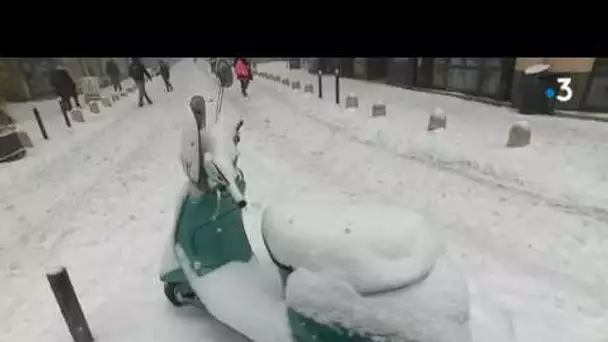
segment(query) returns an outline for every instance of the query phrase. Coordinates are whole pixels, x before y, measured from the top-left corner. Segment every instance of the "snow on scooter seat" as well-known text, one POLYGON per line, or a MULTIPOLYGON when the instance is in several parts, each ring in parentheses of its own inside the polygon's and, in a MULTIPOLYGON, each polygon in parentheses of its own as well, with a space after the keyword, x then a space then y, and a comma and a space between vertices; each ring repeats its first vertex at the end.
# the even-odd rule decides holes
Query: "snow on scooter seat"
POLYGON ((312 204, 291 204, 268 207, 263 214, 262 223, 263 235, 274 258, 282 264, 296 268, 305 268, 314 272, 323 272, 345 280, 360 293, 371 293, 401 287, 416 281, 427 274, 431 269, 437 258, 444 250, 444 244, 435 231, 420 214, 397 207, 372 205, 312 204))
POLYGON ((277 273, 271 269, 263 267, 254 256, 248 263, 234 261, 227 264, 202 277, 198 277, 190 265, 181 247, 177 245, 176 254, 190 284, 211 315, 241 334, 256 342, 288 342, 292 341, 287 319, 285 302, 282 297, 281 283, 277 273))
POLYGON ((289 276, 286 295, 289 308, 321 324, 345 329, 360 336, 373 336, 369 339, 374 341, 409 342, 471 342, 471 333, 469 327, 469 300, 467 286, 460 274, 451 266, 445 256, 440 256, 431 272, 423 281, 403 288, 367 296, 360 294, 346 281, 324 272, 314 272, 301 268, 289 276))

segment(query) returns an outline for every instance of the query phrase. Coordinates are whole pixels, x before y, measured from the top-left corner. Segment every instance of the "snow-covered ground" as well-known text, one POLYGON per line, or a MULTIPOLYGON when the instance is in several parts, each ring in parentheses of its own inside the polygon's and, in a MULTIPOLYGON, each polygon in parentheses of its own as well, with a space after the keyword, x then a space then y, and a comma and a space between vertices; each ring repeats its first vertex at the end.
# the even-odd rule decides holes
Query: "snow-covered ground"
MULTIPOLYGON (((500 307, 510 319, 518 342, 608 342, 608 211, 608 125, 594 122, 516 115, 507 109, 358 81, 343 80, 342 95, 354 92, 359 96, 361 110, 347 113, 333 103, 332 79, 326 77, 323 100, 294 91, 272 81, 257 79, 251 85, 249 101, 243 101, 236 85, 224 95, 224 114, 244 116, 240 162, 248 180, 248 207, 245 220, 256 253, 265 258, 259 228, 262 210, 266 205, 295 199, 388 203, 419 211, 437 222, 448 244, 448 255, 466 275, 473 301, 500 307), (503 149, 509 126, 522 118, 530 121, 533 131, 533 145, 520 149, 503 149), (449 117, 447 130, 437 135, 424 132, 429 111, 441 106, 449 117), (378 99, 387 103, 388 117, 371 119, 367 110, 378 99)), ((174 217, 175 199, 185 179, 178 162, 181 126, 194 123, 186 107, 191 95, 215 96, 215 84, 204 71, 207 67, 201 60, 197 69, 190 58, 173 67, 174 93, 164 93, 161 80, 155 80, 149 91, 155 105, 135 108, 135 94, 97 115, 88 114, 88 121, 68 131, 59 120, 49 132, 51 141, 41 141, 35 129, 22 124, 37 145, 24 160, 0 165, 0 321, 0 341, 66 341, 70 338, 44 276, 48 267, 59 264, 67 266, 97 341, 239 341, 243 340, 195 309, 174 309, 164 298, 157 274, 161 254, 174 217)), ((304 81, 316 78, 301 71, 287 71, 284 63, 267 63, 258 68, 304 81)))

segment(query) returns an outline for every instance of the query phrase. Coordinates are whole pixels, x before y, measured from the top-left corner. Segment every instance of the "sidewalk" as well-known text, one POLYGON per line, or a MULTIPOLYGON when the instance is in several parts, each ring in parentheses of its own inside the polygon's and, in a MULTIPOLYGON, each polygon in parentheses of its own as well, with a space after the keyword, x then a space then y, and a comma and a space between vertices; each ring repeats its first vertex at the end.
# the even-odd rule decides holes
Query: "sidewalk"
MULTIPOLYGON (((501 107, 513 108, 511 102, 497 100, 490 98, 471 95, 466 94, 453 91, 449 91, 412 86, 402 85, 395 85, 387 83, 381 80, 377 81, 357 80, 359 81, 394 87, 418 92, 441 95, 449 96, 470 101, 501 107)), ((602 113, 562 110, 555 110, 553 117, 572 118, 582 120, 598 121, 603 122, 608 122, 608 113, 602 113)), ((303 69, 294 69, 287 72, 293 72, 298 71, 309 74, 309 78, 316 86, 316 75, 311 74, 303 69)), ((271 68, 275 70, 284 65, 284 64, 276 62, 271 68)), ((328 78, 328 75, 324 75, 324 79, 328 78)), ((346 78, 352 80, 356 80, 358 79, 346 78)))
MULTIPOLYGON (((399 86, 409 90, 432 93, 442 95, 447 95, 471 101, 474 101, 496 106, 505 107, 513 107, 510 102, 495 100, 490 98, 471 95, 455 92, 445 91, 433 89, 422 88, 411 86, 399 86)), ((608 122, 608 113, 599 113, 578 111, 555 110, 554 115, 558 117, 573 118, 583 120, 591 120, 595 121, 608 122)))

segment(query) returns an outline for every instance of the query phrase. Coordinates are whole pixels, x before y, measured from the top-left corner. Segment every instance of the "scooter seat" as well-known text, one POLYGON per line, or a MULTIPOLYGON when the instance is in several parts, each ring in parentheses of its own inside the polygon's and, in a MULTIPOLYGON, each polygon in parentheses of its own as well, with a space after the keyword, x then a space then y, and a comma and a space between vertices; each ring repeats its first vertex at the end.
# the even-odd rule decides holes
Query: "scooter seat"
POLYGON ((377 293, 407 286, 425 277, 431 270, 437 258, 444 250, 443 242, 430 224, 419 214, 399 207, 372 205, 345 205, 307 204, 289 204, 268 207, 263 214, 262 223, 262 232, 270 253, 276 261, 283 265, 293 269, 304 268, 314 272, 324 272, 347 281, 361 294, 377 293))

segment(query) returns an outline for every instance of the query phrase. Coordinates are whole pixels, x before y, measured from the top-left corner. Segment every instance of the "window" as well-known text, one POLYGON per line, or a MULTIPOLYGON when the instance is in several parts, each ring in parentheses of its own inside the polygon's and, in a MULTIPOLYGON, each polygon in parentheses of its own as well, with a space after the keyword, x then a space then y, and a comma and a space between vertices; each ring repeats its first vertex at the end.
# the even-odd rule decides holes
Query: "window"
POLYGON ((591 80, 591 85, 588 93, 586 99, 586 103, 589 107, 600 108, 608 108, 608 75, 595 75, 591 80))
POLYGON ((481 59, 479 58, 464 58, 466 66, 472 67, 476 67, 480 66, 481 59))
POLYGON ((450 58, 450 65, 453 66, 465 66, 465 59, 463 58, 450 58))
POLYGON ((491 96, 496 95, 499 90, 500 82, 501 70, 494 70, 490 69, 485 72, 482 80, 481 89, 482 94, 491 96))
POLYGON ((447 86, 456 90, 473 91, 477 90, 479 73, 479 70, 473 69, 469 69, 453 68, 448 71, 448 77, 447 86))

